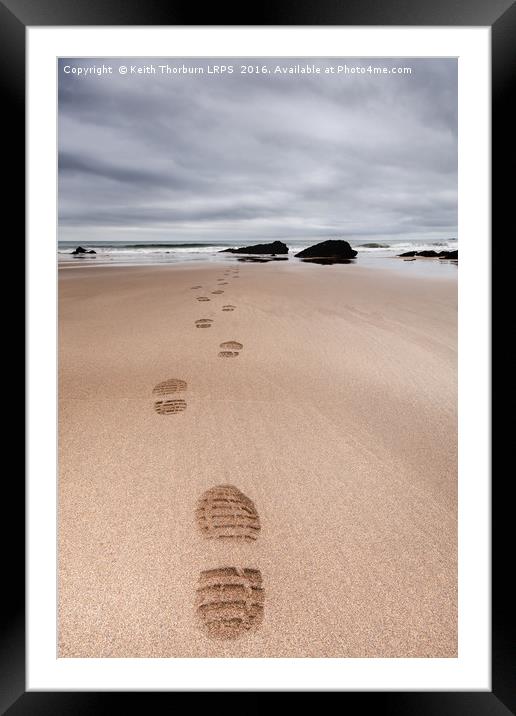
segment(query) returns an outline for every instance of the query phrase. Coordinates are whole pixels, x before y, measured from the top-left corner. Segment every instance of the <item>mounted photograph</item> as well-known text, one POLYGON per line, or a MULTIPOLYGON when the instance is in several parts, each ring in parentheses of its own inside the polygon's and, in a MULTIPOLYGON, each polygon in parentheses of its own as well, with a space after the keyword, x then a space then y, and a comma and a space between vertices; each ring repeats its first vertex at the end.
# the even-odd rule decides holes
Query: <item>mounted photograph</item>
POLYGON ((58 224, 58 314, 57 657, 64 658, 316 657, 321 658, 458 658, 458 243, 458 58, 364 57, 61 57, 57 62, 58 224))

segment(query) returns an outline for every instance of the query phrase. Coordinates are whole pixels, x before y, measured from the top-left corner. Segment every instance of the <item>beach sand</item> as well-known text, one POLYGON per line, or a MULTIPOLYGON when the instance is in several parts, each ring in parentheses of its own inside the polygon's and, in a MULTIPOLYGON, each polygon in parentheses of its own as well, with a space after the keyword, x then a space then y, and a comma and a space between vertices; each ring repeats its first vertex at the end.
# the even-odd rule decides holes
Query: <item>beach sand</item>
POLYGON ((457 280, 420 278, 355 266, 325 266, 285 263, 247 264, 229 263, 217 265, 62 269, 59 273, 59 657, 456 657, 457 651, 457 280), (196 609, 196 592, 201 571, 225 567, 260 570, 263 585, 264 615, 237 639, 211 639, 196 609), (203 492, 219 484, 232 484, 254 503, 262 527, 255 540, 207 539, 197 525, 196 505, 203 492), (185 380, 186 389, 161 397, 152 388, 169 379, 185 380), (242 343, 237 356, 221 357, 221 342, 242 343), (178 399, 171 414, 156 412, 155 402, 178 399), (209 328, 197 329, 196 319, 213 319, 209 328))

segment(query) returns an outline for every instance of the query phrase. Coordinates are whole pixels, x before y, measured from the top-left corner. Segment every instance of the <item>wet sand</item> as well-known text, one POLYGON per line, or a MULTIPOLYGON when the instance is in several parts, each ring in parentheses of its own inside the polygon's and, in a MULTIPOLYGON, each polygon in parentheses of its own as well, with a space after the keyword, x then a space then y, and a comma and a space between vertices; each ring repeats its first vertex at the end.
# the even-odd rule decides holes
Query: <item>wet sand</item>
POLYGON ((59 657, 455 657, 457 653, 457 280, 418 278, 356 266, 291 265, 287 262, 251 264, 229 263, 218 265, 62 269, 59 273, 59 657), (211 538, 200 526, 198 499, 215 485, 233 485, 252 502, 261 527, 253 539, 228 536, 211 538), (238 633, 215 638, 206 614, 217 625, 224 617, 238 633), (221 568, 239 568, 234 572, 200 573, 221 568), (213 609, 203 610, 213 593, 213 609), (156 388, 168 380, 182 381, 156 388))

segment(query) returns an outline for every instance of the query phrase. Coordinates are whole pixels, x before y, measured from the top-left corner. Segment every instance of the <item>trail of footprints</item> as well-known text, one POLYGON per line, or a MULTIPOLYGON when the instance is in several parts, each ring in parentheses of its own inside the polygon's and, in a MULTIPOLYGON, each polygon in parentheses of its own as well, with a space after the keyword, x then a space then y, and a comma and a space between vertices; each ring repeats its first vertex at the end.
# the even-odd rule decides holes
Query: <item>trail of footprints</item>
MULTIPOLYGON (((217 355, 222 358, 235 358, 239 356, 240 352, 243 348, 242 344, 236 341, 227 341, 220 344, 221 349, 217 355)), ((210 328, 214 322, 213 319, 202 318, 195 321, 196 328, 210 328)), ((232 304, 226 304, 222 306, 222 312, 233 312, 237 307, 232 304)), ((234 277, 238 277, 238 269, 231 272, 228 270, 223 273, 224 277, 228 277, 232 273, 234 277)), ((220 286, 229 284, 223 277, 218 277, 217 282, 220 286)), ((197 301, 204 302, 211 300, 208 296, 197 296, 197 301)), ((211 291, 211 295, 219 295, 225 292, 219 288, 211 291)), ((192 289, 201 289, 202 285, 191 286, 192 289)))
MULTIPOLYGON (((196 594, 196 613, 199 626, 209 638, 221 640, 230 640, 238 638, 260 626, 264 617, 264 591, 261 572, 255 568, 236 566, 224 566, 202 571, 199 576, 196 594)), ((195 512, 195 519, 201 536, 206 539, 253 543, 257 540, 261 527, 259 516, 253 501, 233 485, 222 484, 208 489, 198 500, 195 512)), ((173 378, 158 383, 153 390, 155 412, 162 416, 183 412, 187 406, 186 401, 177 395, 187 390, 187 382, 181 379, 173 378)), ((243 348, 242 343, 235 341, 224 341, 220 346, 219 356, 224 358, 237 357, 243 348)), ((208 318, 202 318, 195 321, 196 328, 210 328, 214 321, 208 318)), ((227 303, 221 310, 227 312, 234 311, 236 306, 227 303)), ((205 296, 198 296, 196 301, 205 302, 211 300, 205 296)), ((218 278, 219 285, 228 285, 225 280, 218 278)), ((238 270, 233 270, 233 277, 238 279, 238 270)), ((223 290, 214 290, 211 294, 222 294, 223 290)), ((203 287, 197 284, 190 289, 197 290, 203 287)), ((230 276, 230 270, 224 272, 224 276, 230 276)))
MULTIPOLYGON (((208 637, 221 640, 236 639, 257 628, 262 623, 264 614, 264 592, 261 573, 258 569, 238 566, 224 566, 200 572, 196 594, 196 609, 199 626, 208 637)), ((257 539, 261 528, 259 516, 253 501, 233 485, 216 485, 205 492, 198 499, 195 516, 200 534, 206 539, 254 543, 257 539)), ((243 343, 231 340, 220 344, 219 358, 236 358, 243 348, 243 343)), ((209 326, 214 322, 209 319, 199 319, 196 323, 197 327, 209 326)), ((221 311, 232 312, 237 307, 232 304, 224 304, 221 311)), ((228 281, 218 278, 218 286, 227 285, 228 281)), ((224 291, 217 289, 211 293, 220 295, 224 291)), ((232 275, 238 279, 238 269, 232 275)), ((224 276, 229 277, 230 271, 226 270, 224 276)))

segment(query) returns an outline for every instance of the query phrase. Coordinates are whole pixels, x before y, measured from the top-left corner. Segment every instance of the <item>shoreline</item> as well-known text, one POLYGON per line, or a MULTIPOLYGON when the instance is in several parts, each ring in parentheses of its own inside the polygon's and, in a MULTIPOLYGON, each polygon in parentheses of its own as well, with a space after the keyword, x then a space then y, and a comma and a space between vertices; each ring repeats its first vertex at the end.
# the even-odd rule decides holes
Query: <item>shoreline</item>
MULTIPOLYGON (((350 264, 343 264, 337 263, 326 265, 321 265, 315 261, 298 259, 289 256, 287 260, 276 261, 272 260, 264 260, 264 264, 280 264, 286 269, 293 269, 320 268, 326 271, 351 271, 355 272, 370 271, 390 272, 409 278, 457 280, 458 266, 456 262, 436 259, 431 257, 419 257, 408 260, 398 257, 361 257, 356 259, 350 264)), ((131 262, 127 263, 92 259, 72 259, 58 262, 58 271, 83 269, 88 271, 95 268, 140 269, 167 268, 171 269, 192 270, 210 268, 214 270, 226 268, 232 266, 241 266, 259 262, 250 261, 232 256, 219 257, 216 255, 211 258, 175 260, 170 262, 160 261, 153 262, 147 261, 140 263, 131 262)))

